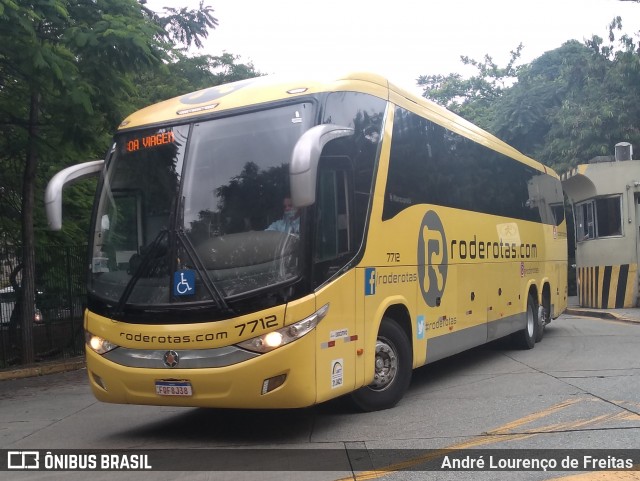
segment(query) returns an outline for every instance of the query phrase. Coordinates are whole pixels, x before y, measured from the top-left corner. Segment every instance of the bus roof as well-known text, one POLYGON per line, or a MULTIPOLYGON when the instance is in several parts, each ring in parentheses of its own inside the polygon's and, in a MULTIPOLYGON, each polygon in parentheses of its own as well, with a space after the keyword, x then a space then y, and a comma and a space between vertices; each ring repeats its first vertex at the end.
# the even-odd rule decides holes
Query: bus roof
POLYGON ((493 135, 441 106, 433 102, 394 85, 384 77, 373 73, 363 72, 351 72, 344 75, 325 75, 295 78, 276 75, 262 76, 207 88, 166 100, 142 109, 129 115, 119 126, 119 131, 163 124, 180 120, 191 121, 200 116, 290 98, 299 97, 315 93, 338 91, 354 91, 372 94, 417 112, 451 130, 486 146, 516 159, 528 165, 557 177, 555 172, 525 155, 493 135))

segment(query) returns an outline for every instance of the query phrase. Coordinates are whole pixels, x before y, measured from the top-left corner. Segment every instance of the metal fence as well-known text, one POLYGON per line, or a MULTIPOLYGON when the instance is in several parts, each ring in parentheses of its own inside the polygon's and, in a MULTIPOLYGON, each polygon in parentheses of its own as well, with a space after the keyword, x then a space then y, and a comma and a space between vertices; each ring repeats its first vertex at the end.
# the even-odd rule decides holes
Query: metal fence
MULTIPOLYGON (((74 357, 84 354, 84 338, 82 321, 85 302, 86 278, 86 246, 41 246, 36 249, 36 274, 35 278, 36 294, 34 301, 36 313, 33 326, 33 348, 36 361, 46 361, 74 357)), ((16 310, 17 295, 13 284, 20 286, 22 275, 19 267, 21 263, 21 248, 13 246, 0 247, 0 369, 20 365, 22 350, 19 314, 16 310)))

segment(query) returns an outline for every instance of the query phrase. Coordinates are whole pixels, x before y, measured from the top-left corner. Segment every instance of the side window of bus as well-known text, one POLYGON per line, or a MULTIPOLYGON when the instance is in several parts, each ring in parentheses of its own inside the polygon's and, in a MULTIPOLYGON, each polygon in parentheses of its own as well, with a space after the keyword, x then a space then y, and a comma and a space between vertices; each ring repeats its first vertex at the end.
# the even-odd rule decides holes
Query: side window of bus
POLYGON ((353 92, 333 92, 326 97, 322 119, 322 123, 330 123, 354 128, 354 135, 329 142, 323 152, 324 156, 343 156, 348 158, 353 166, 352 239, 354 255, 363 242, 371 197, 373 182, 382 136, 382 130, 387 103, 386 100, 366 94, 353 92))
POLYGON ((440 198, 439 189, 444 185, 448 186, 453 183, 448 179, 448 173, 445 165, 429 172, 429 162, 436 163, 443 155, 443 129, 412 113, 401 108, 397 107, 394 122, 388 174, 383 211, 383 220, 390 219, 412 205, 425 203, 429 200, 428 196, 440 198), (438 177, 438 182, 432 180, 434 176, 438 177))
POLYGON ((432 204, 487 214, 557 225, 564 220, 563 210, 552 211, 551 205, 562 205, 563 197, 560 180, 448 129, 401 107, 396 107, 382 220, 388 220, 414 205, 421 204, 432 204))
POLYGON ((344 264, 346 255, 352 254, 353 249, 352 244, 352 185, 351 162, 347 157, 322 157, 319 167, 315 219, 316 227, 315 231, 314 250, 315 278, 316 284, 320 284, 337 272, 344 264))

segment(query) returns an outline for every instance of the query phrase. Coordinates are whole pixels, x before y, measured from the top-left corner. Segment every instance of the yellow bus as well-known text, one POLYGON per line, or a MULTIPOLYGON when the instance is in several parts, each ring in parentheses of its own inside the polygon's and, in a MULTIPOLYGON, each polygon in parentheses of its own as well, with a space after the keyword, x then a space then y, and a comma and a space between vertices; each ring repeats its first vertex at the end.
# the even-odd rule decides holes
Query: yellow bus
POLYGON ((91 226, 87 308, 84 319, 88 376, 94 394, 100 401, 155 405, 249 408, 291 408, 308 406, 348 394, 361 410, 387 409, 398 403, 410 384, 412 369, 508 335, 526 350, 542 338, 545 325, 562 313, 567 303, 567 236, 561 185, 556 173, 449 111, 397 87, 383 77, 363 72, 327 79, 285 79, 267 76, 214 87, 159 103, 128 116, 119 127, 107 158, 69 167, 50 180, 45 199, 51 229, 60 229, 63 185, 93 175, 100 176, 91 226))

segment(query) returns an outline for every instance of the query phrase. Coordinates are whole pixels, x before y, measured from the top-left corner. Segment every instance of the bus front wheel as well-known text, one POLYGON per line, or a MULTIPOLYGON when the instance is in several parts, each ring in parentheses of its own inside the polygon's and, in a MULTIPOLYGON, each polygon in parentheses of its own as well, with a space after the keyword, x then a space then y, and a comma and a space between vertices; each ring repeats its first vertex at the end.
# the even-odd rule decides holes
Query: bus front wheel
POLYGON ((355 391, 351 396, 356 407, 367 412, 391 408, 399 402, 410 384, 412 371, 412 351, 410 342, 404 330, 391 318, 385 317, 382 321, 376 342, 375 353, 375 368, 374 379, 372 383, 355 391))

